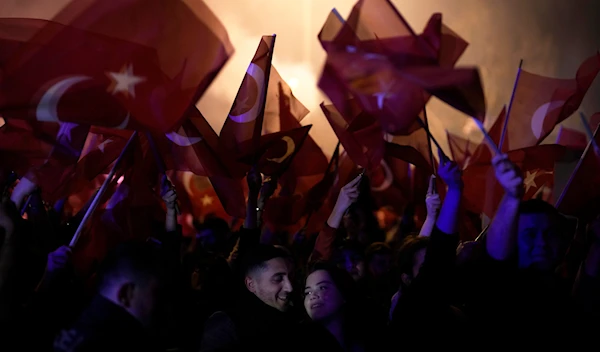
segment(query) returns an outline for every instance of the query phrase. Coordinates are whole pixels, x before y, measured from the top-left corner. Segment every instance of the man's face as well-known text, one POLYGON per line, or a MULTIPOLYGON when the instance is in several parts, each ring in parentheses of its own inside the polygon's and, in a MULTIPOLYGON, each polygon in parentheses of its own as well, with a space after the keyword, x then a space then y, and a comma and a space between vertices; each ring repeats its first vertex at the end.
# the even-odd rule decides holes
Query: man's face
POLYGON ((541 213, 533 213, 531 214, 522 214, 519 216, 518 233, 518 260, 520 268, 524 268, 535 267, 542 270, 552 270, 555 266, 559 258, 561 245, 560 234, 556 224, 547 214, 541 213))
POLYGON ((365 262, 361 254, 353 250, 349 249, 344 249, 335 255, 334 261, 339 268, 343 269, 349 273, 356 282, 363 277, 365 273, 365 262))
POLYGON ((268 305, 281 311, 285 311, 289 308, 289 303, 293 289, 290 279, 290 273, 291 269, 288 262, 283 258, 274 258, 264 263, 267 266, 263 269, 259 269, 249 275, 246 279, 246 285, 249 291, 253 293, 263 302, 268 305))
POLYGON ((151 325, 156 312, 159 299, 159 283, 157 279, 151 279, 151 280, 142 284, 135 284, 135 285, 132 291, 132 298, 128 309, 133 316, 135 317, 145 326, 151 325))

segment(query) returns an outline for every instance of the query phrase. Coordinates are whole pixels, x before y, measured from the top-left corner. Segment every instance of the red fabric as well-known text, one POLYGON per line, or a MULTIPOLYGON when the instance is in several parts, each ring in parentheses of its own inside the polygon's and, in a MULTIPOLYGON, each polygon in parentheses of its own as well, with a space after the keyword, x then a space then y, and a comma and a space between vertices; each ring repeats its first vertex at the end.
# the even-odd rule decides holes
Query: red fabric
POLYGON ((63 121, 136 129, 149 129, 167 132, 179 123, 188 107, 200 97, 232 52, 225 30, 203 2, 152 0, 148 1, 134 0, 114 2, 74 0, 61 10, 52 22, 48 22, 5 66, 0 106, 8 118, 55 119, 50 108, 47 115, 36 113, 37 106, 51 108, 42 97, 52 87, 61 87, 53 97, 52 104, 60 100, 57 116, 63 121))
POLYGON ((600 52, 587 59, 582 63, 577 71, 575 78, 571 79, 560 79, 542 76, 522 70, 516 87, 515 96, 508 121, 506 138, 511 150, 532 146, 540 143, 551 133, 555 126, 577 111, 586 93, 600 70, 600 52))
MULTIPOLYGON (((254 151, 258 148, 262 130, 269 77, 275 40, 275 36, 263 36, 255 54, 246 72, 230 112, 221 129, 219 143, 222 153, 230 153, 238 157, 254 151)), ((239 169, 235 171, 237 176, 243 177, 250 168, 250 165, 239 164, 239 169)))
POLYGON ((384 151, 384 142, 381 128, 378 121, 370 116, 361 112, 360 108, 352 101, 348 101, 348 105, 352 110, 346 119, 333 105, 321 104, 321 108, 346 152, 355 163, 366 169, 372 169, 378 166, 383 157, 384 151), (353 121, 349 124, 347 120, 353 121))

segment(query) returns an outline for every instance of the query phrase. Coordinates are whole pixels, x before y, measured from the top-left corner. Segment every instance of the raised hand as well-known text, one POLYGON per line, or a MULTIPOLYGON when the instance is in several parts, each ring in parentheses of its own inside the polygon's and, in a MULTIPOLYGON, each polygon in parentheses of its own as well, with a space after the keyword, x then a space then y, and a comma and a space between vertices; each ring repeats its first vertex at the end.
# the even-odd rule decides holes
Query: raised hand
POLYGON ((361 174, 347 184, 341 188, 336 204, 337 205, 339 204, 340 209, 346 209, 350 207, 358 198, 360 192, 359 191, 360 182, 362 179, 362 174, 361 174))
POLYGON ((429 186, 425 200, 427 209, 427 216, 436 216, 438 212, 441 207, 441 200, 439 194, 435 190, 435 186, 436 178, 433 174, 430 178, 429 186))
POLYGON ((438 169, 438 174, 446 184, 449 189, 462 189, 463 185, 462 176, 462 171, 455 162, 450 160, 445 156, 441 150, 438 153, 440 162, 438 169))
POLYGON ((177 196, 176 191, 172 183, 168 179, 164 174, 161 179, 161 196, 166 205, 168 210, 175 210, 177 202, 177 196))
POLYGON ((513 198, 521 198, 524 192, 523 179, 518 168, 511 162, 506 154, 499 154, 493 157, 492 162, 495 172, 496 178, 503 188, 507 195, 513 198))
POLYGON ((338 228, 340 225, 344 215, 347 209, 358 199, 359 193, 359 189, 360 183, 362 179, 362 174, 361 174, 347 184, 341 189, 337 199, 336 203, 332 212, 327 222, 328 225, 333 228, 338 228))
POLYGON ((54 251, 48 254, 46 271, 50 274, 55 274, 62 270, 66 268, 66 266, 70 263, 72 251, 68 246, 62 246, 54 251))

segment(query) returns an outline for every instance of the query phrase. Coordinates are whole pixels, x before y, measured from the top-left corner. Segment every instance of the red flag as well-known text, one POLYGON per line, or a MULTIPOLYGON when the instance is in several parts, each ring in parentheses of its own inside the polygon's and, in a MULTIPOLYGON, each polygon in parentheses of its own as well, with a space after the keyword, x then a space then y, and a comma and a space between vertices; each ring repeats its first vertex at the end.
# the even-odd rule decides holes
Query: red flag
POLYGON ((527 147, 541 143, 552 131, 556 125, 567 118, 578 109, 586 93, 600 70, 600 52, 585 60, 580 66, 574 79, 560 79, 541 76, 527 71, 521 70, 515 93, 515 97, 508 122, 506 138, 511 150, 527 147))
MULTIPOLYGON (((265 120, 263 124, 263 134, 281 131, 288 131, 302 127, 300 122, 309 112, 299 100, 295 98, 290 88, 287 84, 280 76, 274 66, 272 66, 269 81, 268 93, 266 102, 265 115, 265 120)), ((301 148, 297 150, 297 154, 285 174, 285 178, 292 178, 320 174, 328 165, 327 159, 321 149, 309 134, 304 141, 301 148), (308 164, 306 160, 312 161, 308 164)))
POLYGON ((278 132, 300 127, 300 123, 305 116, 310 112, 294 95, 290 87, 282 78, 274 66, 271 66, 264 113, 264 119, 262 129, 262 134, 278 132))
POLYGON ((259 171, 266 175, 280 175, 287 169, 301 148, 304 142, 307 137, 312 125, 308 125, 297 128, 293 130, 283 131, 263 136, 260 141, 260 145, 257 151, 242 157, 250 160, 244 161, 249 164, 251 159, 258 157, 256 164, 259 171))
POLYGON ((556 140, 556 144, 564 146, 571 149, 580 150, 584 150, 588 144, 587 135, 583 132, 578 131, 574 129, 568 128, 564 126, 560 126, 560 128, 556 140))
POLYGON ((24 45, 31 41, 40 29, 47 25, 48 21, 36 19, 10 18, 0 18, 0 69, 3 69, 5 65, 9 62, 13 55, 23 49, 24 45))
MULTIPOLYGON (((599 208, 598 203, 600 196, 600 157, 595 153, 593 148, 589 147, 584 152, 583 159, 571 176, 566 190, 561 190, 564 196, 558 205, 558 210, 562 213, 575 216, 586 219, 592 219, 597 216, 599 208)), ((595 139, 596 143, 600 143, 600 135, 597 127, 595 135, 595 139)))
MULTIPOLYGON (((544 187, 552 189, 554 177, 554 164, 563 158, 566 148, 559 145, 541 145, 508 152, 509 159, 518 166, 523 174, 525 190, 524 200, 530 199, 544 191, 544 187)), ((477 213, 483 213, 490 217, 493 216, 504 193, 501 187, 496 180, 493 168, 490 164, 471 165, 464 170, 463 177, 465 184, 471 185, 464 190, 465 207, 470 211, 477 213)))
POLYGON ((461 169, 465 169, 468 165, 475 151, 479 145, 472 142, 459 136, 446 131, 451 154, 452 160, 456 162, 461 169))
POLYGON ((61 123, 59 131, 56 138, 57 142, 44 164, 39 168, 34 168, 28 176, 35 183, 41 188, 43 200, 53 202, 65 196, 68 185, 64 182, 71 178, 74 172, 89 131, 89 126, 79 125, 72 123, 61 123))
POLYGON ((32 167, 39 167, 44 163, 56 143, 55 138, 58 129, 56 124, 48 123, 35 123, 19 120, 8 120, 0 128, 0 167, 6 171, 14 171, 19 175, 24 175, 32 167))
POLYGON ((146 1, 136 0, 116 2, 74 0, 60 11, 55 20, 68 26, 51 22, 39 31, 28 46, 12 59, 5 73, 10 79, 4 83, 15 91, 5 96, 0 106, 11 111, 12 117, 33 118, 64 121, 131 128, 147 128, 167 132, 180 122, 185 110, 199 98, 232 52, 225 30, 204 3, 156 0, 146 1), (45 114, 40 115, 36 107, 41 107, 45 114), (54 110, 59 105, 59 114, 54 110))
POLYGON ((406 136, 388 136, 388 142, 386 142, 386 156, 393 157, 402 160, 425 170, 429 170, 430 175, 433 171, 432 166, 434 161, 430 159, 428 136, 424 129, 420 129, 406 136))
POLYGON ((381 129, 378 122, 370 116, 363 113, 357 105, 352 101, 348 101, 347 105, 352 107, 352 118, 345 119, 339 111, 332 105, 321 104, 321 108, 349 157, 358 165, 367 169, 371 169, 377 167, 383 158, 384 150, 384 142, 381 129), (352 120, 352 123, 348 123, 347 120, 352 120))
MULTIPOLYGON (((274 46, 275 36, 263 36, 260 42, 256 52, 247 70, 241 85, 239 89, 230 112, 220 132, 220 145, 222 150, 238 156, 243 155, 248 153, 248 149, 241 149, 243 144, 248 148, 248 142, 251 142, 250 147, 257 148, 262 129, 270 70, 274 46)), ((249 166, 239 173, 244 174, 248 171, 249 166)))
POLYGON ((451 29, 442 23, 442 15, 438 13, 434 13, 431 17, 422 34, 421 37, 427 41, 437 54, 438 62, 441 67, 454 67, 458 60, 466 50, 469 44, 461 37, 451 29))

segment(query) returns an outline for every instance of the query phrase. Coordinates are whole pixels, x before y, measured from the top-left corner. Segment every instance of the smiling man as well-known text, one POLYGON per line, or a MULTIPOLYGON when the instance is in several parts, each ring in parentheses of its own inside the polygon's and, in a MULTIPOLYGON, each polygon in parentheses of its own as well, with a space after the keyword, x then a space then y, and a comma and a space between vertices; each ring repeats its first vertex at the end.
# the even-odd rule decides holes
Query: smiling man
POLYGON ((265 245, 258 245, 247 252, 241 260, 241 290, 239 298, 229 312, 216 312, 206 322, 200 351, 219 351, 254 350, 271 351, 288 350, 298 345, 292 341, 299 341, 298 328, 299 324, 292 313, 288 312, 290 305, 290 300, 293 289, 290 278, 291 270, 288 252, 276 247, 265 245))

